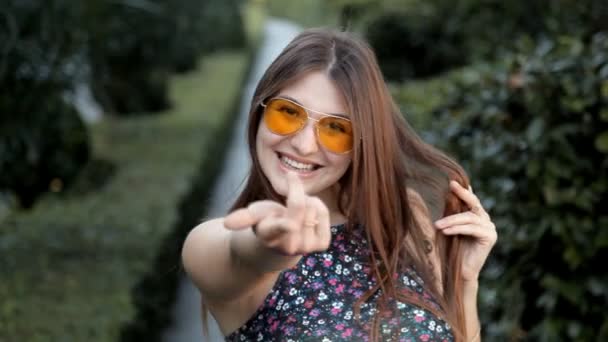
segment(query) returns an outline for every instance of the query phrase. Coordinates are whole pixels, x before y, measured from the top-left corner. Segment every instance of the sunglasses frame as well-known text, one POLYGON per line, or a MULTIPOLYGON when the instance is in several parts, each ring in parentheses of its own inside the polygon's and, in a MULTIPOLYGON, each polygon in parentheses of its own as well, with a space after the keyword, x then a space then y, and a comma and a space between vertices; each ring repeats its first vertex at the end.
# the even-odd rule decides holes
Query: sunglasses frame
POLYGON ((292 100, 282 97, 274 97, 267 100, 266 103, 262 102, 261 105, 264 109, 263 115, 267 114, 266 113, 266 109, 269 103, 275 100, 281 100, 289 102, 294 105, 303 108, 306 115, 306 119, 300 127, 296 131, 287 134, 283 134, 277 133, 271 130, 272 133, 283 136, 287 136, 295 134, 301 131, 305 127, 308 120, 314 121, 315 135, 320 146, 328 152, 340 155, 341 154, 347 154, 351 152, 352 148, 350 150, 343 152, 336 152, 332 151, 325 147, 321 140, 319 136, 319 122, 327 117, 331 117, 348 121, 352 125, 352 121, 348 118, 319 111, 308 108, 292 100), (308 111, 323 115, 325 117, 318 119, 314 119, 308 111))

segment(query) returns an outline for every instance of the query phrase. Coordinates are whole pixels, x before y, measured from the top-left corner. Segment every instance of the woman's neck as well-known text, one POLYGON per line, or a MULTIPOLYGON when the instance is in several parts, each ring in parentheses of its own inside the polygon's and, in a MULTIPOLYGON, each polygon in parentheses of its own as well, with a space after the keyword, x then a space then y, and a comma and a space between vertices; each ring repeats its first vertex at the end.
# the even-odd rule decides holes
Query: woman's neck
POLYGON ((330 224, 333 225, 344 224, 347 220, 347 218, 341 211, 338 204, 338 197, 340 193, 340 189, 338 184, 337 184, 315 195, 324 202, 328 209, 330 214, 330 224))

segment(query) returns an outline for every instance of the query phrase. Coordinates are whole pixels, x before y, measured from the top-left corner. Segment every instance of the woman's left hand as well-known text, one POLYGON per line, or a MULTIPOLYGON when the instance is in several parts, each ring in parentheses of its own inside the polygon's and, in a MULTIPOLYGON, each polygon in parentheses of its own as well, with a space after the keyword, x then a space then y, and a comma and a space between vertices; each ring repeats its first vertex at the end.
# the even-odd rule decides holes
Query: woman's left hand
POLYGON ((469 243, 465 243, 463 256, 462 275, 463 281, 477 281, 480 272, 492 248, 497 240, 497 235, 496 228, 490 217, 481 204, 478 198, 472 191, 472 189, 466 189, 457 182, 452 180, 449 186, 452 191, 469 206, 470 210, 465 212, 447 216, 435 222, 435 227, 446 235, 464 235, 473 238, 469 243))

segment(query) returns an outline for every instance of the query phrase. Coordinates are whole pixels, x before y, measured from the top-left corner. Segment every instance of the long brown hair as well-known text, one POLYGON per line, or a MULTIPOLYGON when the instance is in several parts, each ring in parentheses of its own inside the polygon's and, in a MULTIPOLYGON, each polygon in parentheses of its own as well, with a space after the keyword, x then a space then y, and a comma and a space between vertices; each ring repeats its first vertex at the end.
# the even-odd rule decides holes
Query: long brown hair
MULTIPOLYGON (((243 190, 231 209, 244 207, 254 201, 265 199, 284 200, 272 187, 261 169, 255 148, 256 137, 262 114, 261 103, 306 73, 314 71, 325 72, 342 94, 353 124, 355 145, 353 149, 351 166, 340 180, 341 190, 339 208, 348 220, 348 229, 356 229, 355 225, 364 227, 366 235, 372 246, 371 263, 378 284, 360 299, 355 310, 378 289, 382 290, 380 308, 384 307, 390 298, 407 301, 425 308, 443 317, 451 326, 457 341, 463 340, 465 325, 461 284, 462 238, 436 234, 434 244, 430 244, 428 230, 422 226, 431 224, 431 220, 465 210, 463 203, 448 190, 448 180, 456 180, 467 188, 469 181, 463 169, 446 155, 421 140, 408 124, 394 102, 384 81, 373 52, 366 42, 350 33, 321 29, 310 29, 301 33, 287 46, 266 71, 256 88, 251 104, 248 127, 249 150, 252 160, 251 170, 243 190), (398 291, 393 276, 405 266, 413 267, 425 283, 425 288, 435 297, 440 309, 417 298, 398 291), (424 221, 414 218, 414 203, 408 189, 417 191, 429 213, 424 221), (437 285, 429 258, 430 246, 434 246, 442 268, 441 284, 437 285)), ((373 340, 377 340, 378 318, 377 314, 371 333, 373 340)))

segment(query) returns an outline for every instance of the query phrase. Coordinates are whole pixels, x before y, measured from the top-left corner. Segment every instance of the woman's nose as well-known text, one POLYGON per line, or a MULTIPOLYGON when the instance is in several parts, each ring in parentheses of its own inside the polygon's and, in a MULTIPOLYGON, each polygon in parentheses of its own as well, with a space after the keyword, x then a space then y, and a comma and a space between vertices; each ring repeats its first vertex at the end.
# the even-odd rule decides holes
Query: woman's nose
POLYGON ((304 127, 299 131, 291 137, 291 143, 294 148, 301 155, 308 155, 317 152, 319 149, 318 142, 317 144, 315 121, 309 119, 304 127))

